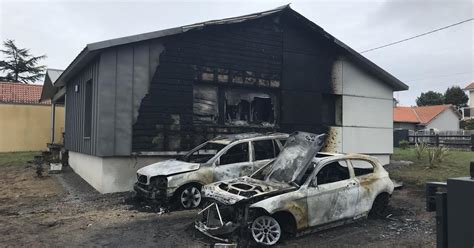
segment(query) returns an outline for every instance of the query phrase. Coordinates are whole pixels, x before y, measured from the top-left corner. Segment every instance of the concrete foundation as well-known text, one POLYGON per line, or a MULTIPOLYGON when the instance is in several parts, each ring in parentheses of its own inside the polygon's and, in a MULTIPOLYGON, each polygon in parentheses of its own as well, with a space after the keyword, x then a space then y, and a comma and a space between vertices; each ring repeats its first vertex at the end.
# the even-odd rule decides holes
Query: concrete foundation
POLYGON ((150 164, 168 159, 168 158, 160 156, 127 157, 100 157, 69 151, 69 163, 72 169, 95 189, 101 193, 108 193, 130 191, 133 189, 133 185, 136 181, 136 171, 140 168, 150 164))

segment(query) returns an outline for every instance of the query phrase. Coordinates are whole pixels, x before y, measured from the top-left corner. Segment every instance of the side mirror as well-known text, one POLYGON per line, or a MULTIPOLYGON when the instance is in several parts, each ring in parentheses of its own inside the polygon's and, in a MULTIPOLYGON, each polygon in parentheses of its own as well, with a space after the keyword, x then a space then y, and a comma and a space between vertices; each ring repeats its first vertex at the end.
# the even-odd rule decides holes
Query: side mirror
POLYGON ((317 188, 318 186, 316 177, 311 183, 311 186, 317 188))
POLYGON ((217 158, 214 163, 215 167, 216 166, 220 165, 220 158, 217 158))

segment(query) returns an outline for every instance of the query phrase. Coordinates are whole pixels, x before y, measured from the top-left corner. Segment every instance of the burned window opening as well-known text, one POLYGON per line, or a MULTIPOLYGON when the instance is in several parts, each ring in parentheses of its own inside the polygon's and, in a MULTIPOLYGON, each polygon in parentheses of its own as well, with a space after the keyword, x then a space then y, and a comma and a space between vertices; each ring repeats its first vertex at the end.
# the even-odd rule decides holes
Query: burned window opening
POLYGON ((336 182, 349 179, 351 177, 350 176, 347 164, 345 161, 336 161, 326 165, 318 172, 317 177, 317 184, 320 185, 336 182))
POLYGON ((228 89, 225 93, 225 119, 226 123, 234 125, 246 125, 253 124, 267 126, 273 126, 275 122, 275 97, 268 93, 258 93, 248 90, 242 90, 228 89))

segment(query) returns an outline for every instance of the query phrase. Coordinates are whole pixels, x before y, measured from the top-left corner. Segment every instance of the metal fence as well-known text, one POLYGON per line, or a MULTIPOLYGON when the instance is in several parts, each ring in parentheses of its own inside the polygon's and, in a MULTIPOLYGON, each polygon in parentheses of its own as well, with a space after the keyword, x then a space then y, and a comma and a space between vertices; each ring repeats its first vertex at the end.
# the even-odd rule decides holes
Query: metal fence
POLYGON ((403 140, 407 140, 411 146, 417 143, 425 143, 431 146, 442 146, 452 148, 474 151, 474 130, 444 131, 435 132, 431 131, 416 131, 416 132, 409 130, 394 130, 394 146, 399 148, 399 142, 403 140))

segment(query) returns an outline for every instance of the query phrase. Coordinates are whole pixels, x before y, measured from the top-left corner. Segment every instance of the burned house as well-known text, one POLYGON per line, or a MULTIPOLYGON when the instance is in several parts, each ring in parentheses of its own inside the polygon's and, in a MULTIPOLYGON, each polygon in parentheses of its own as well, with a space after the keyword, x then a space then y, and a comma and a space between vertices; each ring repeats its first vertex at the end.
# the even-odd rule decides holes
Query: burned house
POLYGON ((329 135, 325 151, 365 153, 376 156, 386 163, 392 151, 392 106, 393 92, 408 89, 406 85, 335 38, 288 6, 284 6, 273 10, 232 18, 217 20, 88 44, 66 69, 53 86, 66 89, 66 125, 65 145, 69 152, 69 163, 73 169, 100 192, 111 192, 131 189, 138 168, 168 155, 175 155, 219 134, 250 132, 291 132, 297 130, 319 133, 325 132, 329 135))

